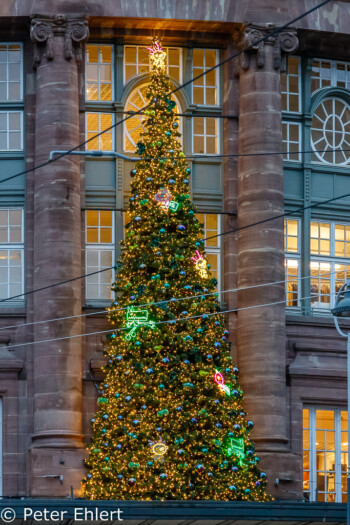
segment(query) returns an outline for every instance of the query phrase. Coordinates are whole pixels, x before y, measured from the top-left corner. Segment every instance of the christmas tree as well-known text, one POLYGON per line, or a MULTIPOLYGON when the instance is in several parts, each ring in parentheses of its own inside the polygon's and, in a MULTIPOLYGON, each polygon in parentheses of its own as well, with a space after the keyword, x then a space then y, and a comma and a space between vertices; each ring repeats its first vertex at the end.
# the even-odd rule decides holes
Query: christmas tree
POLYGON ((98 412, 92 421, 93 435, 87 463, 89 471, 83 484, 85 497, 91 499, 148 500, 266 500, 266 474, 258 469, 253 442, 248 438, 254 423, 246 420, 242 402, 243 394, 238 381, 238 370, 232 362, 228 337, 216 292, 216 279, 211 276, 204 252, 203 229, 197 218, 188 190, 190 171, 181 148, 178 118, 174 114, 175 103, 169 95, 171 84, 165 73, 166 54, 156 41, 151 49, 152 72, 148 95, 150 104, 146 112, 146 130, 137 146, 141 159, 131 173, 132 178, 129 217, 114 287, 117 297, 109 311, 110 322, 117 328, 110 338, 105 369, 105 382, 101 386, 98 412))

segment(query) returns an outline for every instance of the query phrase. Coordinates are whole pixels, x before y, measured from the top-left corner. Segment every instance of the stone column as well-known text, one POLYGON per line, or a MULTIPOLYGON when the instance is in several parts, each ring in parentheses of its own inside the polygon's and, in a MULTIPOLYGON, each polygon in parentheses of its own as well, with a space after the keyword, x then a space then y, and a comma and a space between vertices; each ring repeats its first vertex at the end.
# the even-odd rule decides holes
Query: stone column
MULTIPOLYGON (((280 284, 243 290, 238 293, 238 308, 246 308, 238 312, 237 328, 238 360, 242 387, 244 391, 246 411, 255 424, 253 436, 263 469, 268 472, 270 481, 269 490, 273 490, 274 479, 295 477, 293 463, 288 452, 286 382, 285 333, 284 252, 283 218, 238 231, 238 288, 279 281, 280 284), (280 303, 259 308, 254 306, 267 303, 280 303)), ((240 72, 239 121, 239 153, 245 156, 239 158, 238 171, 238 224, 239 228, 282 214, 284 210, 282 155, 257 156, 255 154, 282 151, 281 102, 280 71, 285 59, 282 53, 295 51, 298 41, 294 30, 284 31, 275 36, 268 36, 271 30, 255 26, 247 26, 241 43, 244 48, 251 46, 242 56, 240 72), (262 37, 267 35, 267 40, 257 43, 262 37)))
MULTIPOLYGON (((67 496, 72 485, 77 496, 84 473, 83 461, 84 453, 82 438, 82 338, 70 338, 82 332, 80 317, 65 320, 34 325, 34 432, 30 454, 30 492, 32 496, 67 496), (57 338, 61 339, 44 344, 39 341, 57 338)), ((51 150, 67 150, 79 144, 78 69, 82 56, 82 44, 89 34, 86 18, 67 18, 61 14, 52 18, 34 16, 31 25, 31 38, 34 45, 34 66, 36 70, 36 103, 35 166, 47 161, 51 150)), ((34 290, 81 275, 81 217, 79 160, 71 156, 67 156, 34 172, 34 290)), ((81 280, 54 287, 34 294, 34 320, 39 321, 81 314, 81 280)))

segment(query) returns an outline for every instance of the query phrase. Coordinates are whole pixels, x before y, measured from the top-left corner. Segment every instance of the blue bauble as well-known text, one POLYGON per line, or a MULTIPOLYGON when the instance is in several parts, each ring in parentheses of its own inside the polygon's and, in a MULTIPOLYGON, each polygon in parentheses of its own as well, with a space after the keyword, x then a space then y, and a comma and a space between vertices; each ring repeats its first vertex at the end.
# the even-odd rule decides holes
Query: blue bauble
POLYGON ((174 129, 177 129, 179 127, 179 123, 177 122, 173 122, 172 126, 173 126, 174 129))
POLYGON ((134 426, 138 426, 140 423, 141 422, 137 419, 136 419, 132 421, 132 423, 134 426))
POLYGON ((180 406, 178 406, 177 408, 176 406, 176 411, 180 412, 184 409, 180 406))
POLYGON ((125 397, 125 401, 130 402, 132 399, 132 397, 128 395, 128 396, 125 397))
POLYGON ((109 414, 104 414, 103 416, 103 420, 107 420, 109 416, 107 415, 109 414))
POLYGON ((120 444, 119 443, 116 447, 116 448, 118 451, 122 450, 122 445, 120 444))
POLYGON ((141 217, 139 216, 138 216, 134 218, 135 223, 136 222, 140 222, 141 221, 141 217))
POLYGON ((123 478, 123 475, 120 474, 116 477, 120 480, 124 479, 123 478))
POLYGON ((160 474, 159 478, 163 481, 167 479, 167 474, 163 473, 161 474, 160 474))
POLYGON ((148 375, 151 375, 154 371, 152 368, 148 368, 146 371, 147 376, 148 375))
POLYGON ((121 421, 122 419, 123 421, 123 416, 120 415, 116 418, 121 421))
POLYGON ((229 488, 229 490, 233 492, 237 490, 237 487, 234 485, 230 485, 229 488))
POLYGON ((191 418, 190 420, 191 424, 196 424, 197 423, 197 419, 195 418, 191 418))
POLYGON ((87 474, 86 478, 89 480, 93 477, 92 476, 91 474, 87 474))
POLYGON ((184 184, 188 185, 190 182, 188 179, 186 179, 182 182, 184 182, 184 184))
POLYGON ((222 429, 222 425, 219 421, 217 424, 216 422, 216 427, 220 429, 221 427, 222 429))

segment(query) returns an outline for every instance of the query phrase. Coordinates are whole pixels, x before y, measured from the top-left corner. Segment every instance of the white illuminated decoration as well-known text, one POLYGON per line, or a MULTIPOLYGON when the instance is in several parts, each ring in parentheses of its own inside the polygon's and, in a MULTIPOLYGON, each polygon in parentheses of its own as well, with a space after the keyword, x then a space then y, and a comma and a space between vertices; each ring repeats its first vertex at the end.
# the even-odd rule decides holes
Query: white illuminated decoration
POLYGON ((208 277, 207 266, 207 264, 205 260, 198 250, 196 250, 196 256, 190 258, 193 260, 197 270, 200 276, 204 278, 208 277))

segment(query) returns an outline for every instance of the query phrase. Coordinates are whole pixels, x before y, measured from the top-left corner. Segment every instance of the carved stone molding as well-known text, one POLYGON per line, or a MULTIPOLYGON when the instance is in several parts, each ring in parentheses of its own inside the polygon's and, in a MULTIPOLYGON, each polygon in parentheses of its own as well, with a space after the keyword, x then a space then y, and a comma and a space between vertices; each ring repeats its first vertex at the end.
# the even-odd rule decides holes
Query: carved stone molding
POLYGON ((286 55, 295 51, 299 44, 296 30, 292 29, 287 29, 277 33, 274 33, 275 28, 270 23, 263 27, 252 25, 246 26, 243 34, 241 33, 239 37, 241 48, 245 49, 242 55, 242 60, 241 64, 242 68, 246 70, 250 67, 250 57, 254 52, 256 55, 256 63, 258 68, 264 68, 266 60, 266 46, 273 46, 273 67, 282 71, 286 70, 286 55))
POLYGON ((34 56, 33 67, 37 67, 40 62, 43 55, 49 60, 54 60, 54 36, 64 36, 64 56, 66 60, 70 60, 75 57, 78 64, 82 59, 82 44, 88 37, 89 33, 88 22, 86 18, 68 17, 64 15, 60 14, 53 17, 34 15, 32 17, 30 34, 31 39, 34 44, 34 56))

